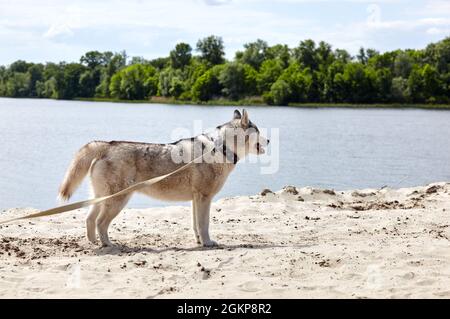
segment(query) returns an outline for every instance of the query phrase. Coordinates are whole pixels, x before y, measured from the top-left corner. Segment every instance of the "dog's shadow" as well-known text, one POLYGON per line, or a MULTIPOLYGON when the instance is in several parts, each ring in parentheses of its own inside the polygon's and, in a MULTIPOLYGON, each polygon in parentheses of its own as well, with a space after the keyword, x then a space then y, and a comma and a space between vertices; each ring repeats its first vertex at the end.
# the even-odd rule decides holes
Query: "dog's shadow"
POLYGON ((300 249, 309 247, 314 246, 310 244, 300 245, 291 245, 269 244, 246 244, 226 245, 222 245, 211 247, 195 246, 197 247, 170 247, 162 248, 140 247, 138 246, 134 247, 123 244, 118 244, 111 247, 105 247, 97 248, 93 251, 99 256, 104 255, 117 255, 135 253, 150 253, 157 254, 171 251, 176 252, 189 252, 202 251, 221 250, 225 250, 232 251, 238 249, 247 249, 251 250, 253 249, 258 250, 262 249, 283 248, 300 249))

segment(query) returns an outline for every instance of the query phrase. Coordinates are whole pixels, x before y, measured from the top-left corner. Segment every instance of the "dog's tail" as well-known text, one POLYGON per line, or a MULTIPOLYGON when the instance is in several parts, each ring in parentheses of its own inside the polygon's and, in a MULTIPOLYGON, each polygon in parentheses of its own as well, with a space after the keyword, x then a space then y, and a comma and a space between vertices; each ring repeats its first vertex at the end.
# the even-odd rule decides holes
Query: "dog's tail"
POLYGON ((68 200, 87 174, 94 160, 100 158, 105 152, 107 148, 108 143, 95 141, 87 144, 80 149, 76 154, 69 167, 66 173, 63 181, 59 189, 59 194, 58 198, 63 201, 67 201, 68 200))

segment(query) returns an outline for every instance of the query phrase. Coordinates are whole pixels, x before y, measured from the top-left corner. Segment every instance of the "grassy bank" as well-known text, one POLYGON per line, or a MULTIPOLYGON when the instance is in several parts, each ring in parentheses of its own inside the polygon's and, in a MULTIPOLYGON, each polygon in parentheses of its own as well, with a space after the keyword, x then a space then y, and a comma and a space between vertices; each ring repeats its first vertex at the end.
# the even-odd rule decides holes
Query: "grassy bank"
POLYGON ((395 109, 405 109, 412 108, 417 109, 450 110, 450 104, 403 104, 397 103, 385 104, 381 103, 367 104, 362 104, 340 103, 292 103, 288 105, 293 107, 308 108, 350 108, 359 109, 372 108, 395 109))
POLYGON ((74 100, 82 101, 105 102, 119 103, 156 104, 164 104, 187 105, 191 105, 232 106, 266 106, 268 105, 261 100, 263 99, 254 98, 244 99, 237 101, 228 100, 224 99, 217 99, 204 102, 196 102, 188 100, 180 100, 172 98, 166 97, 152 97, 151 99, 145 100, 126 100, 111 98, 77 98, 74 100))
MULTIPOLYGON (((80 98, 74 99, 80 101, 104 102, 121 103, 154 104, 164 104, 187 105, 236 106, 270 106, 261 99, 257 97, 235 101, 223 99, 217 99, 204 102, 195 102, 187 100, 185 101, 172 98, 158 97, 153 97, 152 99, 146 100, 125 100, 109 98, 80 98)), ((450 110, 450 104, 403 104, 397 103, 385 104, 381 103, 367 104, 337 103, 291 103, 287 106, 302 108, 352 108, 356 109, 373 108, 398 109, 414 108, 419 109, 431 109, 450 110)))

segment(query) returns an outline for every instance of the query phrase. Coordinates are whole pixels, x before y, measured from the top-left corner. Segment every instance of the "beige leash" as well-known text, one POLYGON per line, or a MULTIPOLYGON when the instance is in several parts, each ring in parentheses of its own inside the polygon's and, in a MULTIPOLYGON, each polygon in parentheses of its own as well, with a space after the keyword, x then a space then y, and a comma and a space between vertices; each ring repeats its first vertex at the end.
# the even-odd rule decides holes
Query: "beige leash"
POLYGON ((149 179, 135 184, 118 192, 111 195, 96 198, 88 200, 81 201, 66 205, 57 207, 43 211, 31 214, 21 217, 11 219, 0 222, 0 225, 3 224, 15 221, 29 219, 46 216, 54 215, 73 210, 92 205, 97 204, 112 198, 127 194, 133 191, 135 191, 144 187, 152 185, 161 181, 185 169, 191 165, 196 161, 200 159, 206 154, 212 152, 213 148, 211 151, 204 153, 200 156, 196 158, 179 168, 167 174, 149 179))

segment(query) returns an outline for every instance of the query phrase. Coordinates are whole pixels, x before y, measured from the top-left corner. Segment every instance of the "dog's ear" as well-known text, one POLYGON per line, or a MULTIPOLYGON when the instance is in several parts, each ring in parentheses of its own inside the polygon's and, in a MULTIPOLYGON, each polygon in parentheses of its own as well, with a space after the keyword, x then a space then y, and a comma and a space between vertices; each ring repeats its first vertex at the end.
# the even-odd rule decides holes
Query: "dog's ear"
POLYGON ((249 124, 249 118, 248 113, 244 108, 243 110, 243 115, 242 113, 241 123, 243 127, 247 127, 249 124))
POLYGON ((234 112, 233 120, 234 118, 234 120, 239 119, 243 118, 242 117, 240 112, 238 112, 240 111, 236 109, 234 112))

